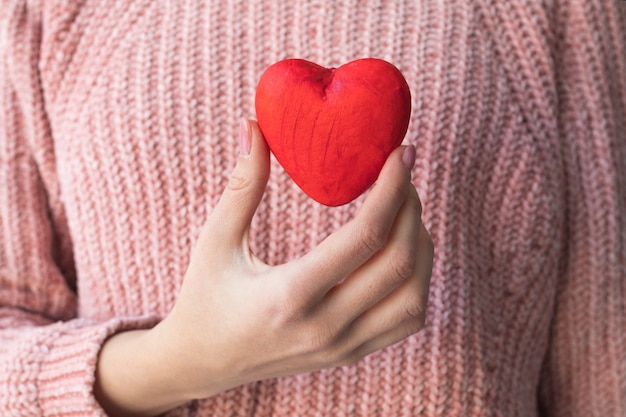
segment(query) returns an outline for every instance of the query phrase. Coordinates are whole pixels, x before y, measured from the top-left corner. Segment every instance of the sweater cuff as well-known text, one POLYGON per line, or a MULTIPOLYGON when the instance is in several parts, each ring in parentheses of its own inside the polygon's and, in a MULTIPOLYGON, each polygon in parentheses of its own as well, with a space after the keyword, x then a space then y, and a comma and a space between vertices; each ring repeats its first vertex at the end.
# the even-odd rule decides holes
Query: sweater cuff
POLYGON ((30 345, 36 350, 31 356, 34 360, 33 372, 25 373, 28 380, 22 383, 37 391, 37 407, 47 415, 64 416, 104 416, 105 413, 96 400, 93 393, 97 360, 101 346, 108 337, 121 331, 153 327, 159 321, 156 317, 147 316, 135 318, 116 319, 101 323, 97 323, 81 320, 75 320, 68 322, 60 322, 51 326, 43 333, 38 341, 30 345))

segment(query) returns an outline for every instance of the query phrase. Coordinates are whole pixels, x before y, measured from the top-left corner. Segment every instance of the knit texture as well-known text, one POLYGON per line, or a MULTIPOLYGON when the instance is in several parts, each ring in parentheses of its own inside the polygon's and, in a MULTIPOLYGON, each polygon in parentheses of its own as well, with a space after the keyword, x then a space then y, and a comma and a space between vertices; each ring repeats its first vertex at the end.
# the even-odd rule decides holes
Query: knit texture
MULTIPOLYGON (((419 155, 412 175, 424 206, 423 219, 434 240, 436 251, 425 330, 407 340, 364 358, 355 365, 250 384, 172 411, 170 416, 626 416, 626 3, 615 0, 474 1, 168 0, 0 0, 0 415, 5 416, 95 416, 104 414, 91 394, 98 351, 107 336, 125 329, 148 328, 168 313, 175 301, 198 232, 221 193, 237 158, 237 126, 241 116, 254 117, 254 96, 257 79, 267 66, 286 57, 301 57, 331 67, 368 55, 388 60, 401 69, 411 87, 413 112, 405 143, 415 144, 419 155)), ((352 216, 364 198, 339 208, 323 207, 302 194, 273 159, 269 186, 252 225, 252 249, 269 264, 280 264, 307 252, 352 216)))

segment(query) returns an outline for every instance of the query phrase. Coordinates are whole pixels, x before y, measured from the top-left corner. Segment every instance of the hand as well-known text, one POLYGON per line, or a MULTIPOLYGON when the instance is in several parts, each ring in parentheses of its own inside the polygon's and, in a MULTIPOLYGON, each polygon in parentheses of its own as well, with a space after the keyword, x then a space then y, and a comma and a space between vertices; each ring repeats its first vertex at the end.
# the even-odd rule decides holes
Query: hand
POLYGON ((253 381, 306 372, 353 363, 368 354, 397 342, 423 328, 433 256, 433 244, 420 219, 421 205, 415 189, 410 182, 410 168, 414 160, 414 148, 400 147, 391 154, 370 194, 354 218, 300 259, 274 267, 265 264, 251 253, 248 244, 248 231, 254 213, 262 197, 269 174, 269 152, 256 123, 247 121, 241 132, 251 139, 251 153, 241 156, 220 201, 202 229, 177 301, 169 316, 153 329, 129 339, 129 346, 141 342, 144 352, 152 352, 160 359, 146 362, 152 366, 149 374, 155 374, 152 392, 162 384, 161 405, 140 408, 136 402, 103 395, 122 409, 159 411, 191 399, 209 397, 230 388, 253 381))

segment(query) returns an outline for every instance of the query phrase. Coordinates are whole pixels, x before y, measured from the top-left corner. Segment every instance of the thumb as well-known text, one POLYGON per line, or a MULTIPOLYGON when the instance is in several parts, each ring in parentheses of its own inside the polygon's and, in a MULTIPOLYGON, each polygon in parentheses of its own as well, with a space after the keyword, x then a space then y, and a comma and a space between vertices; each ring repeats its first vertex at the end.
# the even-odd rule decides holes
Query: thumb
POLYGON ((204 228, 210 240, 228 248, 239 247, 247 240, 247 234, 251 221, 264 193, 270 172, 269 149, 256 122, 245 119, 241 119, 239 134, 240 149, 236 166, 231 174, 226 187, 218 203, 204 228))

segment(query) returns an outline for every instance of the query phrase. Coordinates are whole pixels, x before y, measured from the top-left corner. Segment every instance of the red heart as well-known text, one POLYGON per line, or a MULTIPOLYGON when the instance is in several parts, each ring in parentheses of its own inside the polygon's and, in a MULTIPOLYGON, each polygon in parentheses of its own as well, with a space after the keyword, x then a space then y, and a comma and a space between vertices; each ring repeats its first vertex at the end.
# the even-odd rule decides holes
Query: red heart
POLYGON ((267 68, 257 86, 255 105, 258 122, 268 144, 278 161, 298 186, 313 199, 328 206, 338 206, 352 201, 372 185, 390 153, 401 144, 408 127, 411 107, 409 87, 401 72, 391 64, 379 59, 367 58, 353 61, 337 68, 326 68, 302 59, 290 59, 278 62, 267 68))

